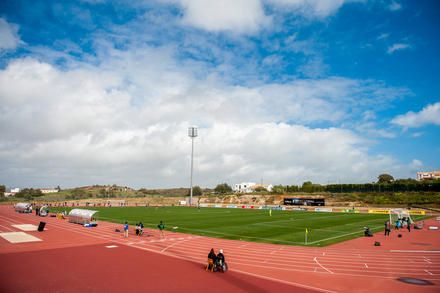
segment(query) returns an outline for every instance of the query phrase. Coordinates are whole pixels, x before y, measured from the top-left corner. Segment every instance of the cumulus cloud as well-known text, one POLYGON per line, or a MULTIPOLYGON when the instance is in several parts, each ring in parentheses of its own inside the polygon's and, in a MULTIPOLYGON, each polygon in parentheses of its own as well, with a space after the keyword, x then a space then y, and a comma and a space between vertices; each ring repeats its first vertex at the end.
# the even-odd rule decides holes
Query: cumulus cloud
POLYGON ((60 69, 48 63, 29 58, 15 60, 0 72, 0 129, 3 139, 0 143, 0 177, 15 186, 23 182, 37 186, 75 186, 83 184, 120 184, 141 187, 188 186, 190 143, 185 131, 189 125, 198 125, 200 136, 196 139, 195 184, 211 186, 223 181, 234 182, 265 179, 266 182, 292 184, 312 179, 317 182, 335 181, 338 174, 345 174, 347 181, 360 182, 372 179, 382 170, 395 163, 391 157, 369 155, 365 141, 352 131, 341 129, 336 126, 357 113, 357 109, 373 106, 377 108, 403 93, 400 89, 388 88, 379 82, 334 77, 322 79, 295 80, 284 84, 272 83, 249 86, 230 84, 212 76, 198 78, 198 67, 184 66, 174 58, 174 50, 165 47, 155 48, 146 47, 128 51, 108 50, 96 66, 77 64, 70 68, 60 69), (336 127, 316 128, 308 126, 320 121, 328 121, 336 127))
POLYGON ((392 1, 389 5, 388 7, 390 11, 398 11, 402 9, 402 5, 399 3, 395 1, 392 1))
POLYGON ((305 17, 322 19, 334 14, 346 3, 353 1, 341 0, 328 0, 324 1, 316 0, 227 0, 217 1, 195 0, 163 0, 178 3, 183 9, 183 24, 190 25, 204 30, 217 32, 226 31, 239 34, 244 33, 254 33, 265 27, 269 26, 272 22, 272 15, 265 9, 265 5, 273 7, 280 11, 286 11, 305 17))
POLYGON ((411 48, 411 46, 410 44, 402 43, 396 43, 389 47, 388 46, 387 52, 388 54, 392 54, 398 51, 409 49, 411 48))
POLYGON ((268 2, 282 8, 289 9, 299 14, 301 14, 307 17, 314 17, 323 18, 333 14, 341 8, 343 4, 350 1, 344 0, 328 0, 324 1, 318 0, 268 0, 268 2))
POLYGON ((18 35, 18 27, 15 25, 8 23, 4 18, 0 18, 0 51, 3 50, 12 50, 16 48, 19 44, 20 42, 20 38, 18 35))
POLYGON ((235 33, 253 33, 258 31, 261 27, 270 24, 270 18, 264 14, 263 6, 260 0, 230 0, 216 1, 194 0, 179 0, 184 10, 183 22, 188 25, 211 31, 229 31, 235 33))
POLYGON ((403 115, 400 115, 394 118, 391 122, 394 124, 407 128, 416 128, 431 124, 440 125, 440 102, 439 102, 429 105, 424 108, 419 112, 415 112, 411 111, 403 115))
POLYGON ((417 170, 424 166, 423 162, 417 159, 413 159, 411 163, 410 162, 410 167, 413 169, 417 170))

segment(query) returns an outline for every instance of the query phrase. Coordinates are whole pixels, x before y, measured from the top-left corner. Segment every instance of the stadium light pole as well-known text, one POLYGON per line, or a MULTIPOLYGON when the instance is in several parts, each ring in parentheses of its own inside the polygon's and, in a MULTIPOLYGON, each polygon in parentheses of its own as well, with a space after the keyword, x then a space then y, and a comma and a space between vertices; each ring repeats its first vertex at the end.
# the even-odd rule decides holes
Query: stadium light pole
POLYGON ((192 204, 193 188, 193 162, 194 144, 194 139, 198 136, 198 132, 197 127, 189 127, 188 130, 188 135, 191 139, 192 143, 191 156, 191 166, 190 185, 190 199, 189 203, 191 207, 192 204))

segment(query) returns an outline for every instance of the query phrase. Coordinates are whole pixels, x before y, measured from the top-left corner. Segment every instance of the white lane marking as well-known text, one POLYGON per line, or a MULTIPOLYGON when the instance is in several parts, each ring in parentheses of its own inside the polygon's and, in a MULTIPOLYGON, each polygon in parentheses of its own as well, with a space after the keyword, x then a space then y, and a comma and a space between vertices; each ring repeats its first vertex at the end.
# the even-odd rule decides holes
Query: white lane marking
POLYGON ((431 260, 425 257, 423 257, 424 261, 430 264, 432 264, 432 262, 430 261, 431 260))
POLYGON ((1 225, 0 226, 1 227, 5 228, 7 231, 15 231, 9 227, 1 225))
POLYGON ((390 250, 390 252, 395 252, 412 253, 440 253, 440 250, 390 250))
POLYGON ((318 262, 317 257, 314 257, 314 261, 323 269, 330 273, 331 274, 332 274, 334 273, 323 266, 318 262))
POLYGON ((432 275, 434 274, 429 271, 425 269, 424 271, 430 275, 432 275))
POLYGON ((368 266, 365 262, 364 264, 367 269, 368 267, 368 266))
POLYGON ((119 246, 115 245, 109 245, 104 247, 108 248, 116 248, 119 246))
POLYGON ((233 269, 233 271, 252 276, 257 277, 263 279, 269 280, 295 286, 303 288, 310 289, 322 292, 335 293, 337 292, 321 288, 310 286, 304 284, 287 281, 279 279, 266 276, 264 276, 252 273, 246 271, 236 270, 238 269, 233 269))
POLYGON ((180 244, 187 241, 188 241, 192 239, 196 239, 200 237, 192 237, 194 238, 190 238, 185 240, 180 241, 176 241, 176 242, 171 244, 160 251, 162 253, 164 252, 170 248, 178 244, 180 244))

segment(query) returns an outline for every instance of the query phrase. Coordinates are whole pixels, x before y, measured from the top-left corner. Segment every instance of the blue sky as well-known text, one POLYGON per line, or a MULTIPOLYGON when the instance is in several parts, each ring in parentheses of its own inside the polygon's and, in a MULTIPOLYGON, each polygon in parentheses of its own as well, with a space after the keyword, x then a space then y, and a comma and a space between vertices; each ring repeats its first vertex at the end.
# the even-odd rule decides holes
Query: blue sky
POLYGON ((300 184, 308 180, 318 183, 375 181, 380 173, 390 173, 396 178, 415 178, 415 172, 440 170, 440 77, 440 6, 437 1, 251 0, 202 1, 198 0, 105 1, 6 1, 0 3, 0 129, 0 177, 7 186, 68 187, 92 184, 116 184, 146 188, 188 186, 190 142, 186 135, 186 127, 198 125, 200 137, 196 138, 195 184, 208 188, 224 181, 230 184, 248 181, 282 184, 300 184))

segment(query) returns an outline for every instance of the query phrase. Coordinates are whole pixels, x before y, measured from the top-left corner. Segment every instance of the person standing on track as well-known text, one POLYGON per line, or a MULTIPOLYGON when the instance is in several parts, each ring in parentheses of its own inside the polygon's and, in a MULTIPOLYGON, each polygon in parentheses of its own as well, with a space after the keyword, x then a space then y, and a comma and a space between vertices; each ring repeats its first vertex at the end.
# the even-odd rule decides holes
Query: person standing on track
POLYGON ((124 230, 124 237, 127 238, 128 238, 128 232, 129 226, 127 221, 126 221, 123 228, 124 230))
POLYGON ((385 234, 383 235, 388 236, 390 235, 391 228, 391 225, 389 220, 387 220, 384 225, 385 225, 385 234))
POLYGON ((164 238, 164 234, 163 230, 165 229, 165 226, 161 220, 160 222, 157 227, 158 227, 158 228, 160 231, 161 238, 164 238))

